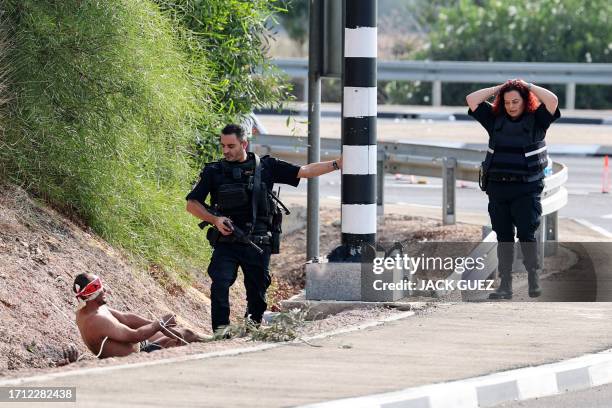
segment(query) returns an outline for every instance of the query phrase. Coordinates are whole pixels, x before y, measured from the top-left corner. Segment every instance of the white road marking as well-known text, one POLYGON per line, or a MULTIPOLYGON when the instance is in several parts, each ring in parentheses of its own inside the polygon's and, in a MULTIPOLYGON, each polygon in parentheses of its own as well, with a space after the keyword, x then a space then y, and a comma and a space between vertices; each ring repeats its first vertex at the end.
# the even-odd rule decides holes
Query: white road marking
POLYGON ((417 188, 430 189, 441 189, 443 185, 439 184, 435 185, 431 184, 422 184, 414 183, 416 184, 408 183, 385 183, 385 187, 409 188, 417 188))
POLYGON ((604 236, 608 238, 612 238, 612 233, 609 231, 584 219, 574 218, 575 221, 592 230, 599 233, 604 236))

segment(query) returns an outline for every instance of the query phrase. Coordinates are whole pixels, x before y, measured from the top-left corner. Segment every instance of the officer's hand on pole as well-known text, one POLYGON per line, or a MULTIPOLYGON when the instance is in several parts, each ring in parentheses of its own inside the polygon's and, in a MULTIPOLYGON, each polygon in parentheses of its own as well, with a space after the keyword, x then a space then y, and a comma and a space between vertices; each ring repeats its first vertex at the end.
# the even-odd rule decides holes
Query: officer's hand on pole
POLYGON ((340 156, 336 161, 337 164, 340 170, 342 169, 342 156, 340 156))
POLYGON ((232 225, 231 221, 229 218, 220 216, 215 219, 215 220, 214 224, 221 234, 225 236, 231 235, 233 231, 230 226, 232 225))

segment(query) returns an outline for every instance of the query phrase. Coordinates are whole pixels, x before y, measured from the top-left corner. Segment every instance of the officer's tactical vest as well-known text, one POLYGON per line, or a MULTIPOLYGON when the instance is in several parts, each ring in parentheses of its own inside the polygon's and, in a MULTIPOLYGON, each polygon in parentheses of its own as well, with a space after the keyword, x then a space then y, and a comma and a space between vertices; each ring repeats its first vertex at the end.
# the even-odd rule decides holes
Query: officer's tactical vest
POLYGON ((543 171, 547 165, 547 148, 542 136, 535 126, 535 117, 533 113, 525 113, 521 120, 514 122, 510 120, 504 115, 497 117, 494 124, 494 129, 489 140, 487 155, 485 159, 485 165, 490 173, 494 173, 523 176, 525 181, 535 181, 544 177, 543 171))
MULTIPOLYGON (((243 163, 233 163, 222 160, 213 164, 214 172, 214 186, 211 190, 211 205, 223 215, 234 220, 246 220, 251 224, 252 217, 255 164, 254 155, 249 152, 249 160, 243 163)), ((271 227, 272 205, 265 182, 261 182, 256 199, 257 203, 256 223, 253 229, 253 234, 265 234, 271 227)))

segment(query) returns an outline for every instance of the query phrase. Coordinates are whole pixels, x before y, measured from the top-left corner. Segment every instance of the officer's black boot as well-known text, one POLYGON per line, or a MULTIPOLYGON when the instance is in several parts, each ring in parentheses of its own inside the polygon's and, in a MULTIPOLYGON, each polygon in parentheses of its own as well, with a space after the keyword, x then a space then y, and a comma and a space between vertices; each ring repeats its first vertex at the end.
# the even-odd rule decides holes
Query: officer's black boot
POLYGON ((500 275, 501 281, 499 286, 497 290, 489 295, 489 299, 493 300, 506 299, 512 299, 513 292, 512 291, 512 277, 510 273, 505 273, 507 274, 500 275))
POLYGON ((541 289, 539 285, 539 277, 537 268, 532 270, 528 271, 528 289, 529 297, 539 297, 542 293, 541 289))

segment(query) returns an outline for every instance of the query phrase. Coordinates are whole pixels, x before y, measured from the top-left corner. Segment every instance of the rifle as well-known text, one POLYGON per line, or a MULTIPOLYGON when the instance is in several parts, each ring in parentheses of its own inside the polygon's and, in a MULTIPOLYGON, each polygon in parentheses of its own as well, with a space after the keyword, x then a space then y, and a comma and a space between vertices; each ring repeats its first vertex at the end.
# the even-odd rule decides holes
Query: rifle
MULTIPOLYGON (((231 236, 233 236, 237 242, 248 244, 254 248, 260 254, 264 253, 263 249, 254 243, 248 236, 245 232, 228 219, 223 222, 225 226, 232 230, 231 236)), ((210 214, 217 216, 221 215, 206 204, 205 207, 210 214)), ((210 223, 206 221, 202 221, 197 225, 202 229, 209 225, 214 226, 210 223)))

